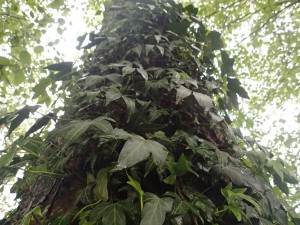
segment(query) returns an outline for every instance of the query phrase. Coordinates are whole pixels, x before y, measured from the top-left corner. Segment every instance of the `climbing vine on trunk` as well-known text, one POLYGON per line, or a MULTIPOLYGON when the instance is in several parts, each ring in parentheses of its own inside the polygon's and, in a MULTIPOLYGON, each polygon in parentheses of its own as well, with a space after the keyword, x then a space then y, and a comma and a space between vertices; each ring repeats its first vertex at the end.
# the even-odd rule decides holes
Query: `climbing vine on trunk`
POLYGON ((20 137, 0 160, 1 171, 17 172, 18 166, 17 158, 25 170, 24 178, 14 184, 14 189, 21 200, 18 208, 7 217, 7 224, 63 224, 114 225, 137 224, 143 225, 182 224, 265 224, 299 224, 299 220, 286 210, 273 193, 270 178, 284 193, 288 194, 287 182, 294 183, 298 181, 288 172, 284 163, 278 159, 272 159, 272 155, 260 145, 245 140, 238 130, 230 127, 230 119, 227 113, 233 107, 238 107, 238 98, 249 98, 236 76, 233 65, 234 61, 224 50, 220 33, 207 30, 200 18, 196 17, 198 9, 191 4, 181 5, 169 0, 161 1, 148 0, 142 1, 106 1, 103 25, 100 31, 83 36, 78 39, 82 48, 93 50, 84 56, 84 63, 81 70, 75 71, 69 62, 52 65, 47 68, 57 73, 50 76, 56 81, 61 81, 69 96, 65 103, 63 116, 58 119, 56 128, 43 138, 34 133, 48 122, 51 115, 36 123, 26 134, 26 138, 20 137), (17 155, 18 149, 34 154, 17 155))

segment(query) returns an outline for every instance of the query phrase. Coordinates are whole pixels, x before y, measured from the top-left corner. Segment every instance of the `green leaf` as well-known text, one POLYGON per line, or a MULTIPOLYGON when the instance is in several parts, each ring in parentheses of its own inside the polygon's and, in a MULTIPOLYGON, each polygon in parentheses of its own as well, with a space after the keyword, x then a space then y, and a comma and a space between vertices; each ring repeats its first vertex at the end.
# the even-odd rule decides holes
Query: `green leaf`
POLYGON ((38 96, 42 96, 46 93, 46 89, 51 82, 51 79, 49 78, 43 78, 41 79, 40 79, 39 83, 35 85, 32 89, 34 93, 33 99, 40 97, 38 96))
POLYGON ((154 194, 150 193, 146 193, 146 197, 145 200, 146 202, 142 212, 142 219, 140 225, 162 225, 164 222, 166 213, 172 211, 173 199, 169 197, 160 198, 154 194))
POLYGON ((105 94, 106 98, 106 105, 107 105, 113 101, 117 100, 117 99, 121 98, 122 95, 120 91, 117 87, 113 86, 111 86, 106 92, 105 94))
POLYGON ((122 73, 124 76, 129 74, 133 73, 136 69, 129 66, 126 66, 122 68, 122 73))
POLYGON ((113 129, 113 128, 110 122, 108 121, 115 122, 114 120, 108 117, 101 116, 97 118, 92 121, 91 124, 92 125, 105 133, 110 133, 113 129))
POLYGON ((132 51, 133 52, 134 52, 140 57, 142 52, 143 46, 140 44, 139 44, 133 48, 132 51))
POLYGON ((129 175, 127 175, 129 179, 129 181, 127 183, 133 187, 139 194, 141 196, 145 195, 144 194, 144 192, 141 187, 140 183, 135 180, 129 175))
POLYGON ((49 7, 54 9, 58 9, 64 4, 64 0, 55 0, 51 2, 48 6, 49 7))
POLYGON ((177 93, 176 91, 176 102, 178 102, 184 99, 192 94, 192 91, 181 85, 180 86, 180 87, 176 89, 177 93))
POLYGON ((58 63, 50 65, 45 67, 44 69, 55 71, 58 71, 64 73, 71 72, 73 66, 73 62, 60 62, 62 63, 58 63))
POLYGON ((92 209, 90 216, 90 220, 94 223, 92 224, 97 224, 101 221, 102 221, 101 225, 112 225, 110 224, 117 225, 126 225, 126 220, 122 205, 118 203, 114 203, 112 204, 108 202, 103 202, 98 205, 92 209))
POLYGON ((34 51, 36 54, 40 54, 44 51, 44 47, 40 45, 35 47, 34 46, 34 51))
POLYGON ((118 203, 114 203, 116 204, 112 204, 111 207, 109 207, 105 215, 102 220, 102 225, 126 225, 126 218, 122 208, 118 203))
POLYGON ((242 219, 241 208, 238 206, 232 205, 228 205, 228 207, 233 214, 234 214, 238 221, 241 221, 242 219))
POLYGON ((122 96, 123 99, 127 107, 127 122, 129 122, 132 116, 135 112, 135 100, 125 96, 122 96))
POLYGON ((219 50, 219 49, 223 48, 223 43, 221 39, 221 34, 219 32, 215 31, 210 31, 208 35, 208 39, 209 47, 211 51, 219 50))
POLYGON ((0 161, 0 168, 4 167, 9 165, 13 159, 13 158, 17 152, 17 148, 16 143, 15 141, 14 143, 10 145, 6 151, 6 154, 2 155, 1 154, 0 161))
POLYGON ((164 48, 162 46, 156 45, 156 46, 160 52, 162 56, 163 54, 164 56, 164 48))
POLYGON ((40 107, 38 106, 28 106, 26 105, 25 107, 15 112, 17 113, 14 114, 17 114, 16 118, 12 121, 10 126, 9 129, 7 137, 8 135, 9 137, 12 132, 14 130, 26 119, 29 117, 29 113, 33 113, 40 107))
POLYGON ((101 84, 105 79, 105 77, 104 76, 92 75, 87 77, 86 77, 85 81, 85 85, 84 88, 87 89, 91 87, 98 85, 96 84, 101 84))
POLYGON ((150 154, 151 152, 153 159, 154 163, 163 163, 166 159, 168 153, 164 150, 164 146, 159 143, 155 141, 149 140, 145 140, 143 137, 139 136, 135 136, 137 137, 132 137, 127 140, 124 145, 119 155, 118 164, 118 168, 121 169, 130 167, 146 159, 150 154))
POLYGON ((95 198, 98 202, 99 200, 104 201, 104 202, 108 200, 108 191, 107 187, 108 179, 108 174, 109 170, 108 168, 104 168, 104 169, 99 170, 96 177, 96 181, 95 179, 96 184, 94 188, 93 189, 93 193, 95 197, 95 198))
POLYGON ((196 92, 193 92, 193 95, 200 106, 206 110, 204 111, 209 111, 213 106, 213 104, 212 99, 208 96, 204 94, 196 92))
POLYGON ((72 144, 91 126, 92 122, 88 120, 83 121, 81 120, 74 120, 65 125, 55 129, 48 134, 47 139, 48 140, 50 140, 58 135, 64 134, 63 135, 64 140, 63 144, 63 148, 65 148, 72 144))
POLYGON ((27 65, 31 64, 31 55, 25 50, 24 50, 20 52, 19 57, 22 64, 27 65))
POLYGON ((12 70, 13 76, 13 80, 12 80, 14 85, 18 85, 26 81, 26 77, 24 73, 24 71, 19 68, 13 68, 12 70))
POLYGON ((141 68, 137 68, 138 73, 140 73, 147 82, 148 79, 148 74, 145 70, 141 68))
POLYGON ((173 165, 173 169, 174 173, 178 176, 181 176, 185 174, 189 171, 191 167, 191 163, 188 161, 184 155, 185 154, 182 154, 179 159, 178 162, 173 165))
POLYGON ((0 66, 6 66, 11 65, 10 59, 6 58, 7 57, 0 56, 0 66))
POLYGON ((43 127, 46 126, 51 119, 54 119, 55 115, 54 113, 50 113, 48 114, 43 116, 36 121, 32 127, 31 126, 27 132, 26 131, 25 138, 29 136, 31 134, 43 127))

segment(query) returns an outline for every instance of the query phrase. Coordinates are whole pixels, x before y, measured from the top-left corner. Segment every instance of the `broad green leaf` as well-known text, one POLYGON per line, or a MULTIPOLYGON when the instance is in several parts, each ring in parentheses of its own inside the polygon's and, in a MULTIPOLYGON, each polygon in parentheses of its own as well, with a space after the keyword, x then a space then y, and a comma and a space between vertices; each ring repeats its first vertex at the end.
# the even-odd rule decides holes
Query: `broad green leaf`
POLYGON ((90 221, 94 222, 95 223, 102 220, 102 219, 109 210, 111 206, 111 203, 107 202, 103 202, 99 204, 93 208, 90 214, 90 221))
POLYGON ((48 137, 50 139, 54 136, 58 135, 59 134, 63 134, 64 141, 63 148, 66 148, 73 143, 90 127, 92 123, 91 121, 85 121, 77 120, 75 121, 71 121, 70 123, 63 126, 53 131, 48 137))
POLYGON ((67 62, 69 61, 65 62, 64 62, 53 64, 50 65, 45 67, 45 69, 54 71, 65 72, 63 73, 71 72, 73 66, 73 62, 67 62))
POLYGON ((97 118, 92 121, 91 124, 92 125, 99 129, 105 133, 110 133, 113 129, 113 128, 110 122, 109 121, 113 122, 115 121, 110 118, 102 116, 101 116, 97 118))
POLYGON ((124 145, 119 155, 118 164, 118 168, 121 169, 130 167, 146 159, 150 154, 151 152, 153 159, 154 163, 163 163, 166 159, 168 153, 164 150, 164 146, 163 146, 159 143, 155 141, 150 140, 146 140, 142 137, 138 136, 134 137, 132 137, 127 140, 124 145))
POLYGON ((138 73, 140 73, 147 82, 148 79, 148 74, 145 70, 141 68, 137 68, 138 73))
POLYGON ((181 85, 180 86, 180 87, 176 89, 177 93, 176 94, 176 102, 178 102, 184 99, 192 94, 192 90, 188 89, 185 87, 181 85))
POLYGON ((166 214, 167 212, 171 212, 173 203, 173 199, 169 197, 160 198, 157 196, 151 193, 146 193, 146 197, 145 200, 146 202, 142 211, 142 219, 140 225, 161 225, 164 223, 166 214))
POLYGON ((121 98, 122 95, 120 91, 117 87, 113 86, 111 86, 106 92, 105 94, 106 98, 106 105, 107 105, 113 101, 117 100, 117 99, 121 98))
POLYGON ((208 111, 213 107, 213 103, 211 98, 207 95, 201 93, 195 92, 193 92, 193 95, 200 106, 206 110, 204 111, 208 111))
POLYGON ((113 204, 109 207, 102 220, 102 225, 126 225, 126 218, 122 208, 118 203, 114 203, 116 204, 113 204))
POLYGON ((173 165, 173 169, 174 173, 178 176, 181 176, 185 174, 190 171, 191 166, 191 162, 188 161, 184 155, 185 154, 182 154, 179 159, 178 162, 173 165))
POLYGON ((24 73, 24 71, 19 68, 13 68, 12 70, 13 76, 13 80, 12 80, 14 85, 18 85, 26 81, 26 77, 24 73))
POLYGON ((17 148, 16 143, 15 141, 14 143, 10 145, 6 151, 6 154, 3 155, 3 153, 0 157, 0 168, 4 167, 9 165, 13 159, 13 158, 17 152, 17 148))
POLYGON ((20 52, 19 57, 22 64, 27 65, 31 64, 31 55, 27 52, 29 51, 24 50, 20 52))
POLYGON ((104 169, 99 170, 96 177, 96 181, 95 179, 96 184, 94 188, 93 189, 93 193, 95 197, 95 198, 98 202, 99 200, 104 201, 104 202, 108 200, 108 191, 107 187, 108 179, 108 174, 109 170, 108 168, 104 168, 104 169))

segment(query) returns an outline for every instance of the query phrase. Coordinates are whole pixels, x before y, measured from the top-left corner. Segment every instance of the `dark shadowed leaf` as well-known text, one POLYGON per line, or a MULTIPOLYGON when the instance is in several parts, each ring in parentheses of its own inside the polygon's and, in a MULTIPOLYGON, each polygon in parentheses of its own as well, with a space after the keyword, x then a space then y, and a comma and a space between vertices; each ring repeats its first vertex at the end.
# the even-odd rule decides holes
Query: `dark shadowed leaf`
POLYGON ((9 136, 12 132, 14 130, 26 119, 29 117, 29 113, 33 113, 40 107, 38 106, 28 106, 26 105, 25 107, 15 112, 14 114, 17 114, 16 118, 13 119, 9 128, 8 135, 6 136, 9 136))
POLYGON ((117 99, 121 98, 122 95, 120 91, 117 87, 113 86, 111 86, 106 92, 105 94, 106 98, 106 105, 107 105, 113 101, 117 100, 117 99))
POLYGON ((73 66, 73 62, 63 62, 61 63, 53 64, 45 67, 45 69, 51 70, 54 71, 65 72, 69 72, 71 71, 73 66))
POLYGON ((55 115, 54 113, 50 113, 46 115, 45 115, 37 120, 32 127, 31 126, 27 132, 26 131, 25 138, 29 136, 31 134, 43 127, 46 126, 51 119, 54 119, 55 115))

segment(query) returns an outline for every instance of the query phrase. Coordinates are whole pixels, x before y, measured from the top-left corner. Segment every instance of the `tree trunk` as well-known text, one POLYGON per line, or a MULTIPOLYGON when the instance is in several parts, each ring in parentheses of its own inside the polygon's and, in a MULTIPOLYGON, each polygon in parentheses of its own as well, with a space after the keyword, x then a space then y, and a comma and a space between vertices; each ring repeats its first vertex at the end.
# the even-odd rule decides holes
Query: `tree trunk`
POLYGON ((244 150, 242 139, 236 137, 229 125, 227 111, 237 104, 237 96, 247 97, 246 92, 234 76, 233 61, 223 49, 223 45, 218 32, 207 30, 197 16, 197 9, 190 5, 184 7, 171 1, 159 1, 149 0, 141 2, 131 1, 107 1, 101 32, 89 34, 90 42, 85 48, 95 47, 93 53, 84 56, 85 60, 80 79, 75 75, 65 82, 71 97, 66 103, 64 116, 60 118, 57 126, 41 144, 40 156, 32 167, 39 167, 41 172, 36 177, 27 172, 18 185, 17 193, 21 200, 18 208, 4 224, 104 224, 136 224, 149 225, 172 224, 272 224, 274 220, 281 224, 287 224, 287 215, 274 195, 267 180, 268 176, 258 160, 267 160, 267 156, 244 150), (217 68, 217 60, 223 64, 217 68))

